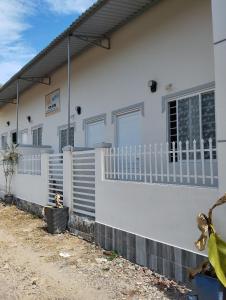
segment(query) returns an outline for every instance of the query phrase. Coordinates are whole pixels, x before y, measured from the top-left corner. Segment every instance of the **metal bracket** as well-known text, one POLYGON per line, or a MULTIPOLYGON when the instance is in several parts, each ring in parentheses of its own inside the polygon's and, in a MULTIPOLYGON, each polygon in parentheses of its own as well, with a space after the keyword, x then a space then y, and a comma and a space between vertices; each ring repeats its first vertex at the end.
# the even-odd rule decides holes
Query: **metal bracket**
POLYGON ((20 77, 19 79, 31 82, 38 83, 46 85, 50 85, 51 83, 51 78, 49 77, 40 77, 34 76, 28 77, 30 76, 26 76, 24 77, 20 77))
POLYGON ((104 35, 100 36, 96 35, 78 34, 71 34, 70 36, 74 37, 81 40, 89 43, 107 50, 110 50, 111 48, 111 43, 110 38, 104 35))
POLYGON ((0 103, 7 103, 12 104, 16 104, 16 100, 13 98, 7 98, 3 99, 5 98, 0 98, 0 103))

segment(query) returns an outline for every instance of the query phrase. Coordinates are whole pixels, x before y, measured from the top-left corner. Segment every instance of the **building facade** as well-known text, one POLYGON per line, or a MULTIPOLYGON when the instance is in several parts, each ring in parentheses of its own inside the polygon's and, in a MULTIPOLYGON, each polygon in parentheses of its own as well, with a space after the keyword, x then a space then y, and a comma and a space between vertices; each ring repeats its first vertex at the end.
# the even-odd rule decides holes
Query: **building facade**
MULTIPOLYGON (((105 50, 97 47, 91 49, 79 57, 71 60, 71 124, 73 128, 71 134, 71 142, 73 146, 82 147, 92 146, 96 143, 105 142, 118 146, 124 145, 166 142, 169 138, 168 99, 163 98, 169 95, 178 93, 178 100, 183 97, 185 91, 192 89, 188 96, 205 91, 214 91, 214 57, 212 41, 211 8, 210 1, 186 2, 188 1, 164 1, 154 6, 139 17, 115 33, 111 38, 111 50, 105 50), (158 84, 156 93, 151 93, 148 84, 150 80, 155 80, 158 84), (76 106, 81 106, 81 115, 76 112, 76 106)), ((19 143, 51 145, 56 153, 65 145, 64 135, 67 128, 67 64, 51 74, 51 86, 37 84, 20 95, 19 114, 19 143), (60 104, 58 112, 46 115, 45 99, 47 95, 56 91, 59 90, 60 104), (26 119, 30 115, 30 122, 26 119)), ((12 104, 8 104, 1 109, 1 138, 4 145, 7 136, 8 142, 15 140, 16 122, 16 107, 12 104), (6 125, 9 120, 10 126, 6 125)))
MULTIPOLYGON (((120 254, 135 262, 149 267, 163 274, 181 281, 186 281, 186 269, 194 266, 203 260, 194 247, 194 241, 198 234, 195 222, 196 214, 207 210, 218 196, 225 192, 225 132, 224 103, 226 71, 224 53, 226 33, 223 29, 226 8, 223 0, 215 1, 197 0, 161 0, 154 3, 110 35, 110 47, 92 47, 79 56, 71 56, 70 67, 65 63, 50 74, 51 84, 34 84, 20 92, 18 104, 6 103, 1 106, 0 115, 1 124, 0 131, 2 149, 8 143, 20 142, 24 150, 39 156, 41 165, 37 168, 32 165, 27 169, 34 169, 36 174, 26 173, 26 165, 20 170, 14 180, 14 193, 20 199, 44 206, 55 192, 58 183, 54 180, 54 189, 49 184, 51 169, 47 168, 48 162, 63 161, 61 191, 66 205, 72 208, 71 223, 79 224, 75 230, 80 231, 84 220, 89 221, 95 234, 96 241, 105 248, 117 250, 120 254), (33 180, 44 186, 44 193, 34 195, 28 187, 24 192, 23 182, 26 177, 32 188, 33 180), (72 146, 75 150, 66 151, 62 154, 64 146, 72 146), (53 157, 43 153, 44 149, 54 152, 53 157), (100 145, 111 148, 91 150, 100 145), (68 82, 70 72, 70 102, 68 95, 69 91, 68 82)), ((223 235, 225 226, 223 208, 216 218, 216 223, 223 235)), ((108 4, 116 1, 112 0, 93 8, 96 14, 108 4)), ((0 99, 9 88, 6 83, 0 91, 0 99)), ((76 42, 71 42, 72 49, 76 48, 76 42)), ((24 79, 20 76, 18 88, 24 79)), ((107 24, 99 23, 102 28, 107 24)))

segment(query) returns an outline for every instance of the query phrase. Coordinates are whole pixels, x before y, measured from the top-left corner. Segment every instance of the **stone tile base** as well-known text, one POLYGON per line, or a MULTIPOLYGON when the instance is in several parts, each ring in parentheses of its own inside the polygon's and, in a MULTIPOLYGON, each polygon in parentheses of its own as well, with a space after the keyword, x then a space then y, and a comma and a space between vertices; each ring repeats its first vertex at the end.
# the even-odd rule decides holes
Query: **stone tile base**
POLYGON ((95 241, 98 245, 107 250, 114 250, 118 252, 118 254, 131 261, 140 265, 145 266, 156 272, 176 281, 190 286, 190 282, 188 278, 188 269, 197 267, 202 262, 206 260, 204 256, 165 244, 158 242, 133 234, 97 223, 95 225, 95 241))
POLYGON ((78 216, 74 214, 73 213, 70 217, 69 224, 68 223, 69 231, 72 233, 80 236, 86 240, 90 242, 93 242, 94 240, 95 223, 94 221, 84 217, 78 216))
POLYGON ((28 212, 41 218, 43 218, 43 206, 27 201, 19 198, 14 198, 14 203, 17 207, 17 208, 28 212))

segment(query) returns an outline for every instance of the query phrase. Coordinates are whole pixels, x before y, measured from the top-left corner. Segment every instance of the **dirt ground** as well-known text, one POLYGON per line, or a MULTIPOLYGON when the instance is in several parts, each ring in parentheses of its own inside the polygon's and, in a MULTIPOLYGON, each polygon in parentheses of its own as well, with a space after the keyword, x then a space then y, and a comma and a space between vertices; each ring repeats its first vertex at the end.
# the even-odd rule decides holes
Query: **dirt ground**
POLYGON ((0 299, 6 300, 9 299, 56 299, 61 300, 74 299, 79 300, 106 299, 174 299, 184 299, 183 295, 184 289, 173 282, 165 279, 145 268, 133 264, 119 257, 114 258, 98 247, 68 233, 57 235, 51 235, 46 232, 44 221, 24 212, 19 210, 14 206, 5 206, 0 202, 0 299))

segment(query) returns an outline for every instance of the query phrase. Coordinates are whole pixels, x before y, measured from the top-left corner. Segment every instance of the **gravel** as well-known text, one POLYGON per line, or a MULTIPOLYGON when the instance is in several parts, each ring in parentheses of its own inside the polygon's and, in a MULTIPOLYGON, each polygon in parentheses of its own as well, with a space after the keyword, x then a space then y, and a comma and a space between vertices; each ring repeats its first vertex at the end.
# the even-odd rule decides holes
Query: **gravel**
POLYGON ((0 293, 5 299, 77 299, 113 299, 117 300, 126 299, 151 299, 156 300, 173 299, 185 299, 185 294, 188 290, 175 282, 153 272, 147 268, 136 265, 118 256, 113 252, 105 251, 94 244, 89 243, 78 237, 73 236, 68 233, 57 235, 47 234, 44 221, 19 210, 13 206, 6 206, 0 203, 0 293))

